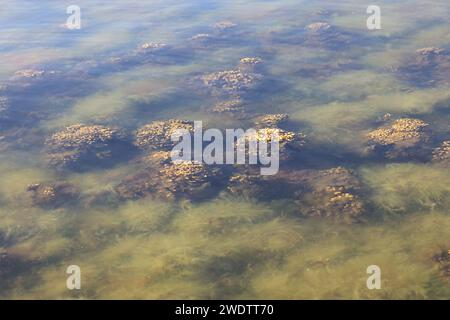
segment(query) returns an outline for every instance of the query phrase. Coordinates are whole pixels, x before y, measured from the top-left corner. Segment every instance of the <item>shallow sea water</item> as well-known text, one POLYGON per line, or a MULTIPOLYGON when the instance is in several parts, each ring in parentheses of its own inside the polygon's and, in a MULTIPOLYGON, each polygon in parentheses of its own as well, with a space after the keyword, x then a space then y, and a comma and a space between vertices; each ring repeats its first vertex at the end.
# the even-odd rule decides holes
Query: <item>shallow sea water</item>
POLYGON ((363 156, 363 134, 375 128, 374 123, 385 114, 422 119, 432 126, 437 141, 450 140, 449 85, 437 83, 426 87, 405 81, 391 71, 408 55, 423 47, 438 47, 450 50, 450 3, 438 0, 402 1, 377 1, 382 9, 382 30, 370 31, 366 28, 366 7, 359 1, 225 0, 77 1, 82 11, 82 30, 68 30, 61 27, 67 18, 65 5, 50 1, 2 1, 0 13, 0 95, 8 95, 13 110, 20 111, 12 126, 0 128, 0 252, 17 257, 17 261, 0 263, 0 299, 9 299, 326 299, 450 299, 449 275, 444 275, 434 256, 450 249, 450 168, 428 162, 376 160, 363 156), (243 56, 263 58, 265 79, 261 87, 246 98, 255 113, 288 113, 290 130, 304 132, 308 139, 304 154, 295 166, 304 169, 325 169, 341 166, 353 169, 366 188, 365 199, 370 205, 363 222, 351 224, 301 216, 289 199, 260 201, 235 197, 223 192, 205 202, 168 201, 146 198, 92 207, 81 205, 45 209, 30 205, 26 200, 26 189, 29 184, 60 180, 70 181, 85 194, 111 191, 120 180, 136 170, 134 161, 120 161, 109 167, 96 166, 82 172, 57 172, 42 161, 43 140, 54 132, 74 123, 97 124, 120 127, 131 132, 150 121, 173 118, 203 121, 208 127, 237 128, 248 124, 245 120, 204 112, 218 98, 197 94, 187 82, 195 76, 234 68, 243 56), (178 49, 175 54, 162 55, 155 61, 118 68, 92 67, 96 63, 131 52, 145 42, 162 42, 178 49), (326 22, 351 35, 349 45, 336 45, 308 46, 298 41, 305 27, 313 22, 326 22), (61 71, 61 80, 28 87, 13 86, 10 79, 16 71, 29 68, 61 71), (222 41, 195 45, 189 39, 197 34, 212 33, 214 24, 225 19, 237 24, 222 41), (82 290, 66 289, 66 267, 77 264, 82 270, 82 290), (368 290, 366 268, 371 265, 379 265, 382 272, 382 290, 368 290))

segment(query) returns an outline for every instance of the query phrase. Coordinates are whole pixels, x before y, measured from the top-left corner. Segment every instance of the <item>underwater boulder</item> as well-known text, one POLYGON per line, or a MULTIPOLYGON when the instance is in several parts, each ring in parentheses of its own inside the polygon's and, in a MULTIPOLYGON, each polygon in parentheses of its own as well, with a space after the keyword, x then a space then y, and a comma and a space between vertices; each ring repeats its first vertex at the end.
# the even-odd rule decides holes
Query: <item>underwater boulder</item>
POLYGON ((440 278, 444 280, 445 282, 450 283, 450 250, 443 250, 443 251, 437 254, 433 257, 433 260, 437 266, 438 271, 440 278))
POLYGON ((147 156, 148 161, 152 161, 150 166, 138 172, 127 177, 118 185, 114 188, 117 194, 123 199, 135 199, 149 197, 174 200, 183 199, 198 201, 210 198, 217 194, 222 187, 224 175, 223 167, 207 165, 193 161, 171 161, 169 152, 164 154, 158 153, 153 155, 147 156))
POLYGON ((34 69, 23 69, 25 70, 20 70, 15 72, 14 76, 11 78, 17 80, 27 78, 31 78, 36 79, 41 78, 45 75, 49 73, 50 74, 54 74, 54 71, 49 71, 34 69))
POLYGON ((194 124, 190 121, 188 121, 173 119, 169 120, 161 121, 155 121, 149 124, 143 126, 137 130, 135 140, 135 145, 139 148, 145 150, 156 150, 160 149, 165 150, 169 150, 173 148, 176 144, 171 140, 171 136, 179 130, 186 130, 192 133, 194 129, 194 124))
POLYGON ((48 161, 50 166, 58 169, 71 169, 76 170, 85 169, 86 166, 104 165, 116 160, 115 158, 121 158, 132 152, 131 145, 126 141, 126 137, 121 131, 100 125, 89 125, 78 124, 67 127, 61 131, 55 133, 45 141, 48 161))
POLYGON ((195 87, 199 87, 197 84, 200 84, 200 91, 206 90, 213 95, 228 95, 237 96, 243 94, 256 87, 257 84, 263 79, 263 75, 256 72, 255 68, 260 66, 263 61, 259 58, 242 58, 237 68, 229 70, 215 72, 207 74, 194 78, 195 87))
POLYGON ((341 28, 322 21, 317 21, 304 26, 295 26, 286 30, 275 32, 271 32, 271 37, 275 43, 286 43, 292 45, 300 45, 305 47, 329 50, 334 50, 338 52, 342 51, 350 45, 355 44, 361 45, 363 38, 362 36, 356 33, 349 32, 341 28))
POLYGON ((303 178, 306 187, 302 190, 297 191, 295 201, 301 214, 306 217, 329 218, 339 222, 348 223, 360 222, 365 210, 366 206, 360 195, 362 187, 356 176, 348 169, 340 167, 325 170, 311 171, 303 178))
POLYGON ((214 92, 233 94, 238 94, 246 91, 254 87, 255 83, 256 82, 261 79, 261 75, 248 73, 238 69, 236 70, 229 70, 211 73, 201 77, 201 80, 204 86, 211 89, 214 92))
POLYGON ((136 49, 130 52, 117 56, 111 57, 106 63, 106 65, 114 66, 123 68, 126 67, 131 67, 143 64, 150 63, 155 63, 164 61, 163 57, 170 49, 170 47, 163 43, 147 42, 142 44, 136 49))
POLYGON ((444 141, 441 145, 433 151, 432 160, 435 163, 447 165, 450 165, 450 141, 444 141))
POLYGON ((237 98, 233 98, 235 99, 231 99, 223 101, 222 101, 214 105, 209 111, 216 114, 225 115, 231 116, 239 118, 245 117, 245 112, 244 103, 241 99, 237 98))
POLYGON ((239 25, 229 20, 223 20, 214 24, 213 27, 216 30, 220 32, 227 31, 237 27, 239 25))
POLYGON ((429 157, 428 143, 430 139, 430 132, 429 125, 422 120, 410 118, 403 118, 394 121, 389 124, 370 132, 367 136, 367 149, 369 152, 382 155, 389 159, 398 160, 406 160, 415 159, 424 160, 429 157))
POLYGON ((261 67, 263 64, 263 60, 259 57, 243 57, 245 58, 241 58, 239 64, 238 69, 244 72, 250 73, 254 73, 261 72, 261 67))
POLYGON ((263 142, 269 145, 272 143, 272 135, 278 136, 279 158, 280 161, 286 161, 290 160, 302 149, 306 142, 306 136, 302 133, 286 131, 279 128, 266 127, 264 128, 258 128, 252 135, 247 134, 237 140, 236 145, 237 150, 244 148, 247 156, 258 156, 260 150, 254 150, 248 147, 250 141, 255 141, 258 143, 263 142))
POLYGON ((441 48, 431 47, 418 49, 416 52, 405 60, 400 67, 396 68, 396 72, 398 77, 417 87, 428 87, 436 85, 446 85, 450 84, 450 53, 441 48))
POLYGON ((29 196, 31 200, 32 205, 40 207, 47 209, 55 209, 67 205, 73 204, 79 197, 80 193, 78 189, 70 183, 61 181, 62 182, 57 182, 41 184, 41 183, 36 184, 32 184, 27 187, 27 191, 29 196))
POLYGON ((265 128, 263 127, 270 128, 277 128, 281 125, 285 123, 286 123, 289 118, 290 117, 286 114, 268 114, 257 117, 254 122, 256 127, 259 128, 265 128))
POLYGON ((345 223, 352 223, 361 221, 365 211, 366 205, 361 196, 362 186, 358 178, 350 170, 340 167, 324 170, 305 169, 301 170, 282 170, 274 176, 263 176, 254 171, 240 172, 231 176, 227 188, 229 193, 236 196, 264 201, 269 201, 277 199, 293 199, 298 212, 305 217, 326 218, 345 223))
POLYGON ((288 185, 273 176, 264 176, 260 174, 258 170, 253 169, 253 170, 246 168, 246 170, 242 170, 230 176, 227 186, 227 192, 234 196, 246 199, 255 199, 261 201, 270 201, 276 199, 281 199, 289 197, 288 185))
POLYGON ((345 47, 354 42, 357 37, 356 35, 342 30, 338 27, 330 25, 329 23, 323 22, 317 22, 307 25, 304 29, 305 31, 302 36, 303 44, 307 46, 313 47, 336 48, 340 50, 345 47))

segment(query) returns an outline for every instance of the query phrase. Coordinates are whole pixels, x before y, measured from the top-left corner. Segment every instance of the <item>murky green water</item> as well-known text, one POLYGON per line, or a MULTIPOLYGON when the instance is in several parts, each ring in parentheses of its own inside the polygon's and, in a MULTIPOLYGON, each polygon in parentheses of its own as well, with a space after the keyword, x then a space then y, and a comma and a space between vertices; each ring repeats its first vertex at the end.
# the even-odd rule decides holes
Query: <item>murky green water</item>
POLYGON ((2 1, 0 13, 0 96, 8 98, 8 108, 0 123, 0 299, 106 298, 111 299, 242 299, 450 299, 448 260, 435 258, 450 249, 450 165, 409 158, 401 160, 368 156, 365 151, 365 134, 382 126, 382 117, 414 118, 426 121, 433 132, 429 150, 450 139, 449 85, 438 70, 446 70, 447 64, 427 65, 412 77, 404 67, 420 48, 436 47, 450 50, 450 3, 442 0, 398 1, 377 1, 382 10, 382 30, 366 30, 366 5, 357 0, 331 1, 252 0, 232 1, 76 1, 82 11, 82 29, 68 30, 60 26, 67 20, 65 3, 22 1, 2 1), (117 159, 110 165, 95 164, 82 170, 56 170, 45 162, 45 139, 67 126, 79 123, 123 128, 131 137, 136 129, 155 120, 168 119, 202 120, 208 127, 225 129, 250 126, 252 117, 268 113, 287 113, 290 118, 286 129, 306 133, 307 142, 297 159, 280 170, 322 170, 341 166, 352 170, 363 187, 362 198, 366 205, 361 221, 349 224, 325 218, 305 217, 294 200, 281 196, 263 199, 247 198, 229 194, 224 186, 219 193, 203 201, 169 200, 153 197, 119 201, 103 199, 94 205, 88 201, 92 195, 113 194, 115 185, 139 171, 139 153, 117 159), (225 98, 200 91, 191 81, 200 75, 235 68, 242 57, 261 57, 263 61, 263 82, 245 95, 248 117, 236 117, 207 111, 225 98), (78 202, 46 208, 30 204, 28 185, 65 180, 81 191, 78 202), (316 22, 328 22, 337 32, 312 41, 305 33, 305 27, 316 22), (146 58, 131 56, 140 45, 151 42, 168 44, 169 49, 146 58), (66 267, 78 264, 82 273, 82 290, 66 289, 66 267), (368 290, 366 268, 372 264, 382 268, 382 289, 368 290), (13 75, 23 69, 46 70, 44 77, 18 78, 13 75), (222 31, 213 25, 224 20, 237 25, 222 31), (198 34, 210 34, 209 40, 188 40, 198 34), (111 63, 116 58, 131 57, 124 63, 111 63))

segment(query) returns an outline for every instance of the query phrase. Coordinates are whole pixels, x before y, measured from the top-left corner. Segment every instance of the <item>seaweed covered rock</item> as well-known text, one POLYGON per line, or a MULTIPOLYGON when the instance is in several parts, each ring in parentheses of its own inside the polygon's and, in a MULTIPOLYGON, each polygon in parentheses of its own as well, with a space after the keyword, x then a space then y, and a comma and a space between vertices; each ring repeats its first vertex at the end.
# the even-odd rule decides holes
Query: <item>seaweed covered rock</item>
POLYGON ((161 154, 156 157, 157 161, 156 166, 147 168, 125 179, 114 189, 122 199, 135 199, 145 197, 152 197, 175 200, 183 198, 196 201, 206 199, 216 194, 219 190, 222 183, 223 173, 222 168, 207 165, 193 161, 180 161, 168 163, 161 154))
POLYGON ((105 164, 111 161, 116 157, 121 158, 129 152, 131 152, 130 146, 127 142, 123 133, 114 129, 99 125, 90 125, 76 124, 54 134, 46 140, 47 156, 50 166, 60 169, 82 169, 86 166, 105 164))
POLYGON ((23 69, 25 70, 20 70, 16 72, 15 71, 14 78, 38 78, 43 76, 46 72, 47 71, 42 70, 32 69, 23 69))
POLYGON ((263 60, 259 57, 245 57, 240 59, 239 67, 238 68, 239 70, 251 73, 256 73, 254 72, 260 71, 259 68, 262 64, 263 60))
POLYGON ((141 158, 139 162, 143 163, 146 165, 153 166, 153 167, 157 166, 170 164, 172 162, 171 157, 171 152, 169 151, 155 151, 141 158))
POLYGON ((163 53, 167 53, 169 49, 168 45, 163 43, 145 42, 137 47, 137 49, 115 56, 110 57, 107 61, 101 61, 97 63, 95 67, 105 69, 124 69, 143 64, 150 63, 167 62, 164 57, 163 53))
POLYGON ((26 69, 15 72, 14 74, 9 80, 8 92, 21 92, 25 89, 29 91, 32 87, 41 89, 44 85, 45 86, 49 84, 56 85, 55 80, 61 81, 61 73, 53 70, 33 69, 26 69))
POLYGON ((245 149, 248 156, 258 156, 254 153, 258 151, 249 147, 249 142, 257 142, 258 146, 262 142, 266 143, 269 147, 272 141, 272 137, 277 137, 278 141, 279 155, 279 160, 289 160, 298 152, 302 149, 305 143, 305 135, 301 133, 297 133, 283 130, 279 128, 266 127, 257 129, 251 134, 247 134, 236 141, 236 149, 245 149))
POLYGON ((223 20, 225 21, 220 21, 212 25, 211 28, 205 29, 200 33, 196 34, 188 39, 186 44, 187 48, 195 49, 193 51, 200 50, 207 50, 209 51, 222 48, 227 48, 231 46, 236 44, 237 41, 242 41, 242 34, 237 33, 237 26, 234 22, 227 20, 223 20))
POLYGON ((78 189, 74 186, 69 183, 65 182, 53 182, 55 183, 41 184, 33 184, 28 186, 27 191, 31 199, 32 205, 37 206, 48 209, 53 209, 72 204, 78 199, 80 193, 78 189))
POLYGON ((450 141, 444 141, 441 145, 433 151, 433 155, 432 158, 433 162, 449 165, 450 165, 450 141))
POLYGON ((443 250, 443 251, 433 257, 433 259, 437 265, 437 268, 440 276, 445 282, 450 283, 450 250, 443 250))
POLYGON ((171 119, 172 120, 160 121, 156 121, 146 125, 137 130, 135 141, 135 145, 141 149, 148 150, 159 150, 157 149, 170 150, 175 144, 170 137, 179 130, 188 130, 189 132, 193 132, 194 126, 192 122, 188 121, 171 119))
POLYGON ((167 45, 163 43, 158 43, 148 42, 141 45, 138 50, 140 52, 146 53, 150 52, 154 52, 159 51, 167 47, 167 45))
POLYGON ((205 87, 213 93, 219 95, 223 94, 236 96, 237 95, 242 94, 255 87, 258 82, 264 77, 255 71, 255 67, 260 65, 262 61, 260 58, 243 58, 237 68, 230 70, 216 72, 204 75, 196 78, 205 87))
POLYGON ((351 43, 354 37, 346 32, 343 31, 336 27, 329 24, 325 22, 316 22, 310 24, 305 27, 305 32, 303 41, 305 45, 309 46, 318 47, 333 48, 340 47, 345 46, 351 43))
POLYGON ((266 115, 260 116, 255 119, 255 126, 258 128, 265 128, 263 127, 272 128, 276 128, 285 123, 289 118, 290 117, 286 114, 268 114, 266 115))
POLYGON ((430 132, 428 124, 421 120, 409 118, 402 118, 395 121, 389 125, 384 126, 369 133, 367 137, 368 139, 368 149, 373 152, 383 154, 386 158, 399 160, 406 159, 427 159, 428 157, 427 143, 430 138, 430 132))
POLYGON ((215 105, 214 106, 211 110, 211 112, 219 114, 224 114, 236 116, 243 116, 245 112, 243 100, 237 98, 220 102, 215 105))
POLYGON ((441 48, 431 47, 430 47, 417 50, 414 55, 406 59, 401 66, 396 69, 398 76, 404 80, 415 86, 422 87, 427 87, 437 85, 446 85, 450 83, 450 53, 441 48))
POLYGON ((220 92, 236 94, 246 91, 254 86, 255 82, 261 78, 261 76, 256 74, 247 73, 241 70, 237 69, 238 70, 231 70, 216 72, 200 77, 204 85, 209 88, 220 92))
POLYGON ((188 41, 195 42, 204 42, 202 43, 208 42, 208 41, 213 39, 213 36, 209 34, 205 33, 199 33, 201 34, 197 34, 189 38, 188 41))
POLYGON ((227 189, 231 194, 241 197, 257 199, 261 201, 270 201, 276 199, 293 199, 299 213, 306 217, 327 218, 346 223, 360 222, 365 210, 365 204, 361 196, 363 188, 359 180, 350 170, 340 167, 324 170, 281 170, 278 174, 271 176, 262 176, 255 171, 246 171, 235 174, 230 177, 227 189))
POLYGON ((232 195, 245 198, 246 199, 256 199, 262 201, 268 201, 276 199, 287 198, 291 195, 289 185, 277 177, 271 176, 263 176, 256 170, 243 170, 245 171, 233 174, 229 179, 227 187, 227 191, 232 195))
POLYGON ((321 34, 325 34, 332 28, 330 24, 323 22, 315 22, 317 23, 313 23, 306 26, 305 29, 306 30, 312 33, 321 34))
POLYGON ((328 23, 319 21, 300 27, 294 26, 285 30, 276 32, 271 32, 270 36, 275 43, 287 43, 293 45, 299 45, 311 48, 317 48, 329 50, 338 50, 338 52, 342 51, 345 47, 356 43, 361 44, 363 40, 363 37, 356 33, 346 31, 339 27, 331 25, 328 23))
POLYGON ((315 191, 307 196, 302 196, 300 200, 297 201, 301 214, 310 217, 331 218, 349 223, 357 222, 364 209, 364 205, 360 198, 359 198, 350 192, 343 186, 330 186, 315 191))
POLYGON ((229 30, 234 28, 237 27, 237 24, 229 20, 222 20, 224 21, 220 21, 214 24, 213 27, 215 30, 222 31, 229 30))
POLYGON ((340 167, 330 169, 311 172, 303 178, 305 183, 306 188, 297 192, 296 200, 300 213, 305 216, 309 217, 330 218, 337 221, 347 223, 359 222, 365 211, 365 204, 359 195, 362 188, 359 181, 350 170, 340 167))

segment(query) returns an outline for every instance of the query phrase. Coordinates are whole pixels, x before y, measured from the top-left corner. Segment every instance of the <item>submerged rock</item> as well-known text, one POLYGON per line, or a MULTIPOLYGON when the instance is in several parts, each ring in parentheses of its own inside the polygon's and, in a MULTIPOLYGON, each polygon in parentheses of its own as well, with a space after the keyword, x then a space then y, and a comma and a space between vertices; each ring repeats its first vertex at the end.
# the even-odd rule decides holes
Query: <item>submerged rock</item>
POLYGON ((262 65, 262 59, 258 57, 245 57, 240 59, 240 61, 238 69, 245 72, 252 73, 259 72, 258 67, 262 65))
POLYGON ((171 157, 171 152, 169 151, 155 151, 141 158, 139 162, 152 166, 157 166, 170 164, 172 162, 171 157))
MULTIPOLYGON (((127 70, 146 64, 165 65, 169 65, 187 62, 190 58, 191 52, 185 48, 176 48, 168 44, 156 42, 145 42, 132 49, 125 52, 118 52, 108 58, 97 61, 86 66, 89 74, 100 75, 112 72, 127 70)), ((78 68, 83 68, 85 67, 79 64, 78 68)))
POLYGON ((29 89, 30 87, 35 86, 40 87, 41 84, 45 85, 58 79, 61 80, 61 73, 53 70, 33 69, 23 69, 15 72, 13 76, 9 79, 9 83, 8 90, 13 92, 17 90, 29 89))
POLYGON ((255 67, 261 64, 262 60, 259 58, 242 58, 237 68, 230 70, 221 71, 208 74, 194 78, 195 82, 200 82, 201 86, 208 89, 211 93, 221 95, 221 94, 237 96, 246 92, 255 87, 256 85, 263 77, 262 75, 256 72, 255 67))
POLYGON ((441 145, 441 146, 437 148, 433 151, 433 155, 432 158, 433 162, 445 164, 449 165, 450 163, 450 141, 444 141, 441 145))
POLYGON ((138 51, 143 53, 154 52, 159 51, 167 47, 167 45, 163 43, 157 43, 149 42, 141 45, 138 51))
POLYGON ((171 136, 179 130, 186 130, 192 133, 194 129, 193 123, 189 121, 170 119, 172 120, 159 121, 155 121, 142 127, 137 131, 135 141, 135 145, 141 149, 148 150, 154 150, 161 149, 168 150, 172 148, 176 144, 171 140, 171 136))
POLYGON ((200 34, 195 35, 188 39, 188 41, 207 41, 213 38, 212 37, 210 34, 202 33, 200 34))
POLYGON ((304 78, 323 79, 327 79, 332 76, 340 72, 347 72, 351 70, 357 70, 359 67, 351 58, 343 57, 341 58, 337 58, 332 61, 322 62, 317 62, 311 63, 310 61, 300 62, 293 67, 296 73, 300 76, 304 78))
POLYGON ((268 114, 266 115, 260 116, 255 119, 255 126, 258 128, 265 128, 263 127, 272 128, 276 128, 285 123, 289 118, 290 117, 286 114, 268 114))
POLYGON ((305 27, 305 32, 303 41, 305 45, 310 46, 316 47, 334 48, 338 47, 342 51, 342 47, 350 44, 356 36, 343 31, 336 27, 329 24, 325 22, 316 22, 310 24, 305 27))
POLYGON ((99 125, 90 125, 76 124, 54 134, 46 140, 47 154, 49 165, 58 169, 80 169, 86 164, 95 165, 101 162, 105 163, 108 160, 113 160, 115 156, 123 157, 123 150, 131 151, 122 132, 114 129, 99 125))
POLYGON ((263 176, 254 171, 248 171, 231 176, 227 188, 230 193, 239 197, 252 198, 262 201, 268 201, 276 199, 293 199, 299 213, 306 217, 330 218, 339 222, 350 223, 359 222, 364 214, 366 206, 361 196, 362 190, 361 184, 357 177, 350 170, 340 167, 324 170, 281 170, 278 174, 271 176, 263 176))
POLYGON ((214 90, 218 90, 227 93, 233 94, 237 94, 241 92, 245 92, 253 87, 256 81, 261 79, 260 75, 245 72, 242 70, 239 69, 235 70, 230 70, 217 72, 205 75, 201 77, 203 84, 207 87, 214 90))
POLYGON ((350 170, 340 167, 327 170, 322 170, 310 173, 309 177, 305 177, 305 182, 306 188, 297 192, 296 198, 296 202, 302 215, 309 217, 330 218, 342 222, 349 223, 358 222, 365 211, 365 205, 359 194, 361 191, 361 185, 359 181, 350 170))
POLYGON ((238 197, 242 197, 246 199, 256 199, 260 201, 270 201, 276 199, 288 198, 292 194, 289 184, 275 176, 262 176, 259 171, 253 170, 245 170, 244 172, 236 173, 229 178, 227 187, 227 191, 231 194, 238 197))
POLYGON ((430 137, 429 125, 421 120, 409 118, 402 118, 395 121, 389 125, 382 127, 371 132, 367 136, 368 140, 368 149, 376 153, 381 152, 386 158, 399 160, 412 158, 424 159, 428 157, 427 142, 429 141, 430 137))
POLYGON ((216 194, 219 190, 219 186, 222 184, 223 172, 221 168, 210 166, 192 161, 166 162, 160 153, 156 158, 158 159, 157 166, 152 168, 147 168, 123 180, 115 189, 118 195, 123 199, 135 199, 145 197, 151 197, 174 200, 179 199, 187 199, 195 201, 206 199, 216 194))
POLYGON ((252 148, 249 148, 249 142, 265 142, 269 146, 272 141, 272 137, 278 137, 279 157, 280 160, 289 160, 298 152, 303 148, 305 141, 306 136, 304 134, 286 131, 279 128, 266 127, 254 130, 253 134, 247 134, 237 140, 236 144, 236 148, 245 148, 247 155, 258 156, 258 150, 252 150, 252 148))
POLYGON ((220 21, 214 24, 213 27, 215 29, 219 31, 222 31, 231 29, 237 27, 237 24, 233 22, 228 20, 223 20, 225 21, 220 21))
POLYGON ((306 26, 305 29, 306 30, 312 33, 318 33, 316 34, 322 33, 326 33, 332 28, 330 24, 323 22, 315 22, 317 23, 313 23, 306 26))
POLYGON ((231 99, 233 100, 228 100, 220 102, 214 106, 211 110, 211 112, 219 114, 224 114, 236 116, 240 117, 244 115, 245 112, 244 105, 243 101, 240 99, 231 99))
MULTIPOLYGON (((24 70, 20 70, 16 72, 15 71, 14 77, 21 78, 38 78, 43 76, 46 72, 47 71, 42 70, 30 69, 26 69, 24 70)), ((53 73, 52 71, 51 73, 53 73)))
POLYGON ((350 45, 358 43, 360 46, 362 42, 362 38, 360 35, 346 31, 336 26, 333 26, 326 22, 319 21, 300 27, 293 27, 289 29, 278 32, 271 32, 270 36, 275 43, 286 43, 292 45, 300 45, 305 47, 332 50, 336 50, 340 52, 350 45))
POLYGON ((414 86, 423 87, 438 85, 445 85, 450 83, 450 53, 443 49, 434 47, 430 47, 428 48, 424 48, 417 50, 415 54, 404 62, 400 67, 396 69, 399 77, 407 81, 414 86))
POLYGON ((449 282, 450 282, 450 250, 443 250, 443 251, 433 257, 433 259, 437 264, 438 271, 440 276, 444 281, 449 282))
POLYGON ((55 183, 41 184, 33 184, 28 186, 27 190, 31 198, 32 205, 37 206, 48 209, 55 209, 72 203, 78 199, 80 193, 78 189, 69 183, 65 182, 53 182, 55 183))

